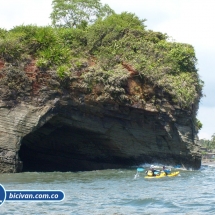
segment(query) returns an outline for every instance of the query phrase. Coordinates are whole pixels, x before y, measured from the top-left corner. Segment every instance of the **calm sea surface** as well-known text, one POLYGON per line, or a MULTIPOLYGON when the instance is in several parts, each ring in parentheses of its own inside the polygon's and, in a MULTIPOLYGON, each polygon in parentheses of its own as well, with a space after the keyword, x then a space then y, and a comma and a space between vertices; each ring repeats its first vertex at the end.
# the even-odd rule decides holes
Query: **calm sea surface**
POLYGON ((104 170, 85 172, 69 172, 63 173, 59 172, 47 173, 31 172, 12 174, 0 174, 0 182, 6 190, 62 190, 65 194, 65 199, 60 202, 10 202, 6 201, 0 208, 0 214, 72 214, 77 215, 81 214, 86 215, 91 214, 95 215, 146 214, 189 214, 196 215, 215 214, 215 167, 206 165, 197 171, 180 170, 180 175, 176 177, 168 177, 157 179, 145 179, 142 171, 139 176, 135 178, 136 168, 113 170, 104 170))

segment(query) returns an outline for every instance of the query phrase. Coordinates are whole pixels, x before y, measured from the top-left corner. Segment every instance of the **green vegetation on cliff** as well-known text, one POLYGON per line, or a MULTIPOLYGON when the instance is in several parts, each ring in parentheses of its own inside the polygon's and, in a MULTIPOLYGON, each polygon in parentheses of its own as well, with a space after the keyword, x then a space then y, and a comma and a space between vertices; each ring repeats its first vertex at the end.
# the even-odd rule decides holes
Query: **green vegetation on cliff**
POLYGON ((154 32, 145 28, 145 20, 140 20, 135 14, 125 12, 120 14, 112 14, 104 19, 99 18, 91 25, 77 25, 76 28, 56 27, 40 27, 32 25, 24 26, 18 26, 9 31, 0 28, 0 59, 12 65, 19 66, 25 65, 31 59, 35 59, 38 67, 42 70, 55 70, 62 79, 66 77, 74 78, 74 71, 82 71, 80 77, 83 81, 82 85, 90 92, 95 84, 102 84, 104 92, 115 95, 121 100, 128 101, 125 90, 123 86, 126 80, 131 76, 138 76, 149 81, 155 86, 161 88, 164 93, 168 93, 172 98, 173 102, 183 108, 190 108, 192 104, 197 103, 202 95, 203 82, 199 78, 196 67, 197 60, 195 56, 194 48, 190 45, 168 41, 168 35, 158 32, 154 32))

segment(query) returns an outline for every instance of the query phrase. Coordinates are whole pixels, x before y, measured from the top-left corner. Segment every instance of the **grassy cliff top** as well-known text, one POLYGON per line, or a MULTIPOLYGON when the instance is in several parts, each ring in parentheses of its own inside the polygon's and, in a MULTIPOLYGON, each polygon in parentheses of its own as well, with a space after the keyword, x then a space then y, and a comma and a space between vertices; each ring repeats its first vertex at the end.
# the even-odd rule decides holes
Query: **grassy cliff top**
POLYGON ((20 66, 32 59, 36 59, 36 65, 42 70, 54 69, 62 79, 68 76, 72 77, 75 70, 80 70, 87 67, 81 75, 84 83, 90 87, 92 84, 101 83, 108 87, 103 89, 108 91, 112 85, 115 90, 123 90, 121 86, 125 80, 132 76, 139 76, 148 80, 153 84, 172 96, 173 102, 179 104, 182 108, 187 108, 198 101, 202 95, 202 89, 203 83, 199 78, 196 67, 197 60, 195 56, 194 48, 190 45, 168 41, 167 35, 159 32, 154 32, 145 28, 144 22, 133 14, 129 13, 123 13, 121 14, 114 14, 103 20, 99 19, 94 24, 87 27, 83 25, 76 28, 66 28, 40 27, 32 25, 24 26, 18 26, 9 31, 0 28, 0 60, 16 66, 20 66))

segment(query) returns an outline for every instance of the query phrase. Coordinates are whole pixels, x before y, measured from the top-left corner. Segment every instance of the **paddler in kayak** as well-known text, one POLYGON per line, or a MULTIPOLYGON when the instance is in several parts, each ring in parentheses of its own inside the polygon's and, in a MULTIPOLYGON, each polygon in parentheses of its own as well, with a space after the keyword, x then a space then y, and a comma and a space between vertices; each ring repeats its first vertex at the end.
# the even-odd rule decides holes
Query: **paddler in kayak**
POLYGON ((154 169, 154 165, 151 165, 149 169, 149 171, 148 169, 145 173, 149 176, 155 176, 160 174, 160 170, 158 170, 154 169))
POLYGON ((166 170, 166 167, 164 165, 162 171, 167 175, 168 174, 166 170))
POLYGON ((171 169, 166 169, 165 165, 164 167, 163 165, 163 172, 167 175, 171 173, 171 169))

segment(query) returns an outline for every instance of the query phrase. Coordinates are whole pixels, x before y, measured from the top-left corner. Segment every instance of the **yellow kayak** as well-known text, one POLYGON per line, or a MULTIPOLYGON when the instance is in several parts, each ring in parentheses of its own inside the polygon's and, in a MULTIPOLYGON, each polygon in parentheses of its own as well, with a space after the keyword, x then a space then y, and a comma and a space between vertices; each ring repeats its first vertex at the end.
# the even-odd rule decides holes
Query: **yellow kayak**
POLYGON ((167 175, 169 177, 173 177, 179 175, 179 171, 175 172, 173 172, 167 175))
POLYGON ((176 172, 173 172, 167 175, 163 172, 162 171, 159 175, 153 176, 148 176, 148 175, 144 177, 147 178, 156 178, 169 177, 173 177, 179 175, 179 171, 176 172))

